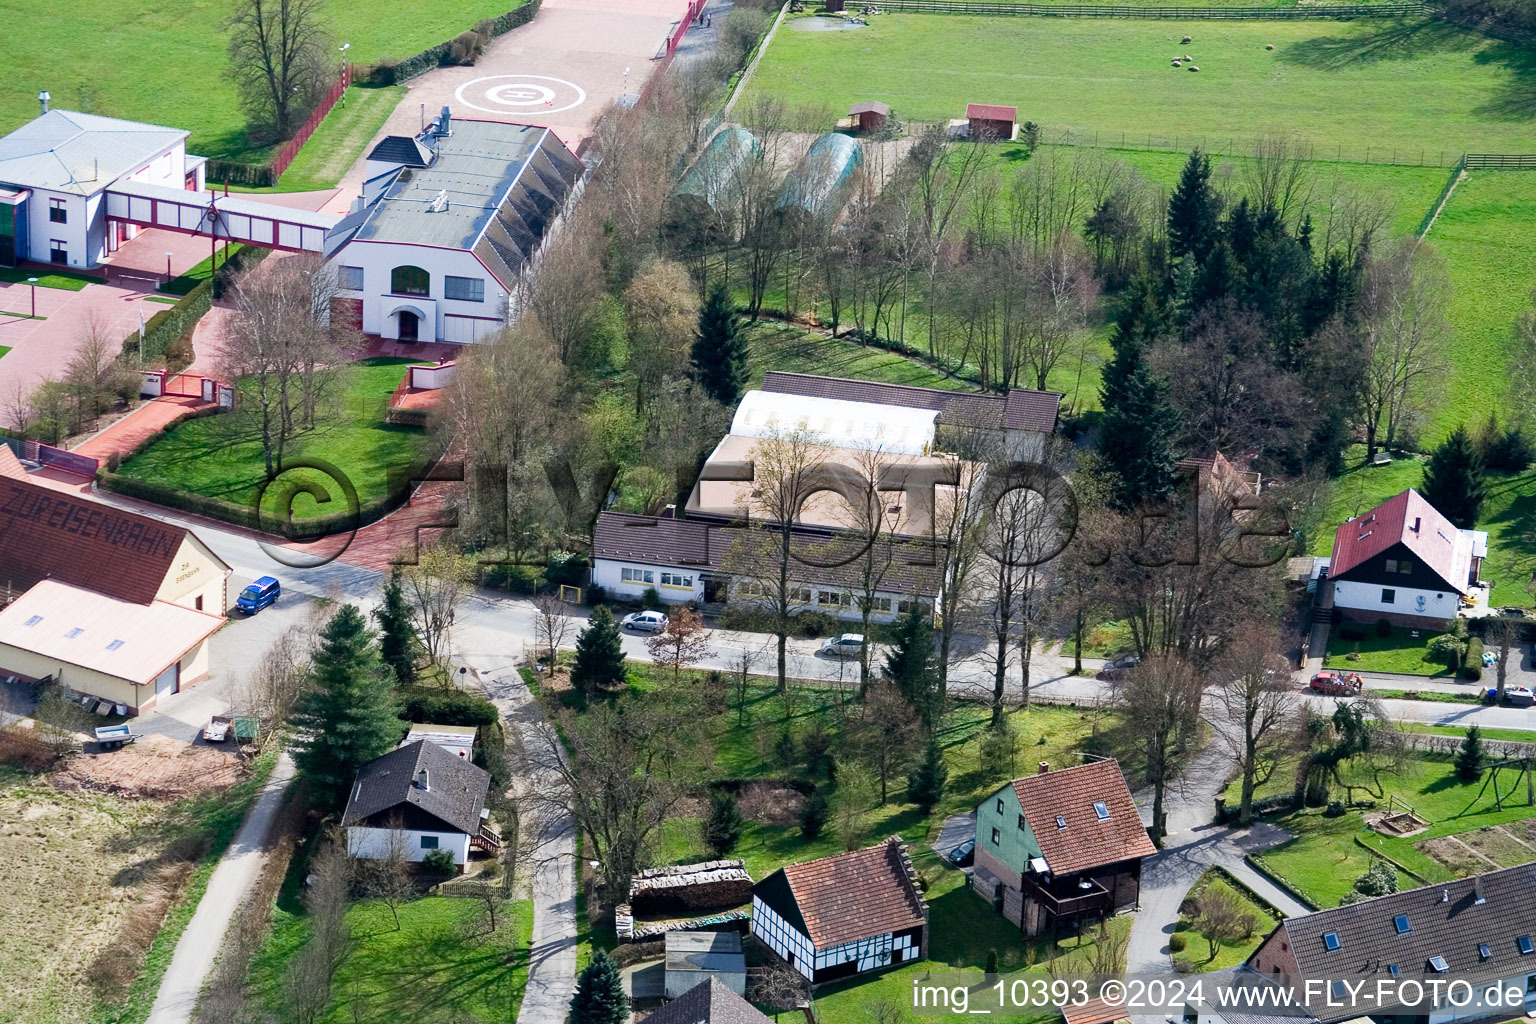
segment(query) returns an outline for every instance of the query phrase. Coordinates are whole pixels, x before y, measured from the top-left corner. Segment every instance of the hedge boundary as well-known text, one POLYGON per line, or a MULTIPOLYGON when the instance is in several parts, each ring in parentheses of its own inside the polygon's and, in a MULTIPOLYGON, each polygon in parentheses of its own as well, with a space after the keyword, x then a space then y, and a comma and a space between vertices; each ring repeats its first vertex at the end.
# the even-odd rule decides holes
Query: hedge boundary
POLYGON ((1207 872, 1213 874, 1279 921, 1285 921, 1289 916, 1229 870, 1219 865, 1213 865, 1207 868, 1207 872))
MULTIPOLYGON (((386 60, 357 70, 356 80, 374 86, 384 86, 400 84, 434 69, 451 63, 452 39, 435 45, 406 58, 394 61, 386 60)), ((491 19, 489 38, 494 39, 533 20, 539 9, 541 0, 529 0, 526 4, 491 19)))
POLYGON ((1317 910, 1324 909, 1317 901, 1265 865, 1260 854, 1247 854, 1245 859, 1255 870, 1283 891, 1288 893, 1304 906, 1317 910))
MULTIPOLYGON (((269 250, 257 247, 245 247, 234 253, 205 280, 195 286, 173 305, 153 315, 145 322, 142 353, 144 363, 162 360, 170 343, 190 331, 211 308, 214 299, 221 296, 229 279, 242 270, 255 265, 265 258, 269 250)), ((139 331, 133 330, 123 341, 121 351, 125 357, 136 358, 139 354, 139 331)))

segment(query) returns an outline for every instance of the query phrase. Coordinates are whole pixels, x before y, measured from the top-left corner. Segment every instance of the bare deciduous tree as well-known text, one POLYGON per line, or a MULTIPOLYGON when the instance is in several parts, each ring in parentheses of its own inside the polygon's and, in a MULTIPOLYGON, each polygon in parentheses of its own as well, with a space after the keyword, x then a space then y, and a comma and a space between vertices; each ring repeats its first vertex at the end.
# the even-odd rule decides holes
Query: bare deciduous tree
POLYGON ((284 982, 285 1004, 297 1024, 314 1024, 329 1004, 335 975, 352 950, 353 940, 347 917, 352 879, 352 862, 340 837, 333 835, 322 840, 320 851, 311 862, 304 899, 310 925, 310 938, 290 963, 284 982))
POLYGON ((1445 263, 1427 243, 1400 242, 1371 258, 1360 286, 1359 309, 1356 325, 1357 357, 1364 369, 1359 401, 1367 443, 1367 459, 1376 452, 1378 442, 1390 448, 1410 426, 1424 396, 1424 386, 1443 364, 1442 352, 1448 329, 1445 313, 1451 287, 1445 263))
POLYGON ((571 620, 568 614, 569 606, 555 594, 547 592, 535 596, 533 601, 535 613, 535 629, 538 642, 547 654, 552 672, 556 663, 559 648, 563 646, 571 630, 571 620))
POLYGON ((681 669, 695 663, 708 655, 711 648, 710 634, 703 626, 702 617, 695 611, 687 607, 680 607, 668 615, 667 625, 645 641, 653 661, 659 666, 671 669, 673 685, 678 683, 681 669))
POLYGON ((1173 773, 1173 758, 1179 735, 1192 729, 1199 712, 1203 681, 1197 669, 1177 656, 1159 654, 1145 659, 1114 686, 1114 699, 1123 711, 1142 754, 1145 781, 1153 787, 1152 825, 1147 830, 1160 847, 1167 830, 1166 816, 1163 809, 1165 788, 1173 773))
POLYGON ((390 909, 396 931, 400 928, 398 913, 399 906, 413 898, 417 893, 410 866, 408 838, 403 822, 396 814, 387 823, 386 845, 383 856, 369 859, 363 866, 363 887, 369 897, 380 901, 390 909))
POLYGON ((239 89, 241 101, 253 123, 277 139, 289 139, 338 72, 323 0, 239 0, 231 17, 230 71, 239 89))
POLYGON ((1241 165, 1247 196, 1257 211, 1273 210, 1287 224, 1311 205, 1311 185, 1308 172, 1313 155, 1310 148, 1284 135, 1266 135, 1255 144, 1252 160, 1241 165))
POLYGON ((665 383, 682 375, 690 345, 696 334, 699 308, 697 291, 682 265, 668 261, 657 261, 634 278, 625 292, 629 331, 630 365, 636 379, 635 411, 638 416, 644 409, 647 397, 654 394, 665 383))
POLYGON ((1254 790, 1269 778, 1290 738, 1288 727, 1299 705, 1290 685, 1290 667, 1277 652, 1277 638, 1269 627, 1254 623, 1242 629, 1217 667, 1212 722, 1241 778, 1238 824, 1245 826, 1251 823, 1254 790))
POLYGON ((471 589, 476 578, 476 567, 473 559, 440 542, 422 551, 416 564, 405 567, 402 573, 402 583, 415 629, 432 664, 444 669, 451 652, 451 638, 456 609, 471 589))

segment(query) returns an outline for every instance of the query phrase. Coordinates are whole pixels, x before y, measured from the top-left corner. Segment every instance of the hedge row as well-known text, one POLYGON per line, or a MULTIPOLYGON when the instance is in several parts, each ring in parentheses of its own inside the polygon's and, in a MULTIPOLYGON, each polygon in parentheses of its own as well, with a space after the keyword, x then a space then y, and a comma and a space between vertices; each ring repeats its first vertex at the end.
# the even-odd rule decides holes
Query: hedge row
MULTIPOLYGON (((211 308, 213 300, 221 295, 226 283, 234 274, 258 263, 267 256, 268 250, 256 247, 245 247, 236 252, 207 279, 196 285, 174 305, 153 315, 145 324, 142 351, 144 363, 152 363, 163 359, 169 344, 189 332, 211 308)), ((122 353, 135 359, 140 353, 139 333, 135 329, 123 340, 122 353)))
MULTIPOLYGON (((1253 816, 1257 818, 1276 813, 1287 813, 1294 809, 1295 801, 1292 793, 1281 793, 1253 800, 1252 805, 1253 816)), ((1216 823, 1223 825, 1237 821, 1241 805, 1237 803, 1228 804, 1223 802, 1218 798, 1216 802, 1215 817, 1216 823)))
POLYGON ((254 164, 215 158, 209 158, 205 170, 205 180, 211 183, 219 183, 254 188, 263 188, 276 186, 279 177, 271 164, 254 164))
POLYGON ((1484 642, 1480 637, 1471 636, 1468 640, 1460 672, 1462 678, 1471 681, 1478 681, 1482 678, 1483 666, 1484 642))
MULTIPOLYGON (((437 44, 409 57, 396 61, 383 61, 367 69, 358 69, 354 80, 376 86, 400 84, 436 68, 451 63, 452 40, 437 44)), ((529 0, 527 4, 488 20, 489 38, 494 38, 531 21, 539 9, 540 0, 529 0)))

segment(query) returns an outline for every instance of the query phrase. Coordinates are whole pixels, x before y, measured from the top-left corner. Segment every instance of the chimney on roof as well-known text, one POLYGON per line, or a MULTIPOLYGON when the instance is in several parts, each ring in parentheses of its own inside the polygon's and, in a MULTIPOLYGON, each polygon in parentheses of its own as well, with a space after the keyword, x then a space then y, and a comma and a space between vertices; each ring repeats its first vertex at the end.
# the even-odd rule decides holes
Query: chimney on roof
POLYGON ((1474 905, 1480 905, 1486 902, 1486 898, 1484 894, 1480 875, 1474 877, 1474 905))
POLYGON ((424 791, 430 791, 428 770, 424 768, 417 772, 414 782, 415 786, 424 791))
POLYGON ((1037 774, 1045 774, 1049 772, 1050 766, 1048 761, 1040 761, 1038 764, 1037 774))
POLYGON ((1449 902, 1449 889, 1442 889, 1442 894, 1440 902, 1445 903, 1449 902))
POLYGON ((39 92, 37 96, 41 109, 41 114, 45 115, 48 112, 49 104, 51 97, 49 92, 45 90, 39 92))
POLYGON ((1413 533, 1418 533, 1421 525, 1421 517, 1415 517, 1411 528, 1413 533))

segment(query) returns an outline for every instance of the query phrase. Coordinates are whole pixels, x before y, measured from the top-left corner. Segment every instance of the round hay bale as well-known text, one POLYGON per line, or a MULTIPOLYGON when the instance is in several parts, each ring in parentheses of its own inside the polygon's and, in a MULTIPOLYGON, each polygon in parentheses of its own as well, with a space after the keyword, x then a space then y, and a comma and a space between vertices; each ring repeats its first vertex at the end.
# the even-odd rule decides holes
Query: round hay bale
POLYGON ((1273 44, 1267 44, 1265 48, 1268 51, 1273 51, 1275 48, 1273 44))
POLYGON ((1198 66, 1192 65, 1189 67, 1189 71, 1193 72, 1197 72, 1201 69, 1198 66))

